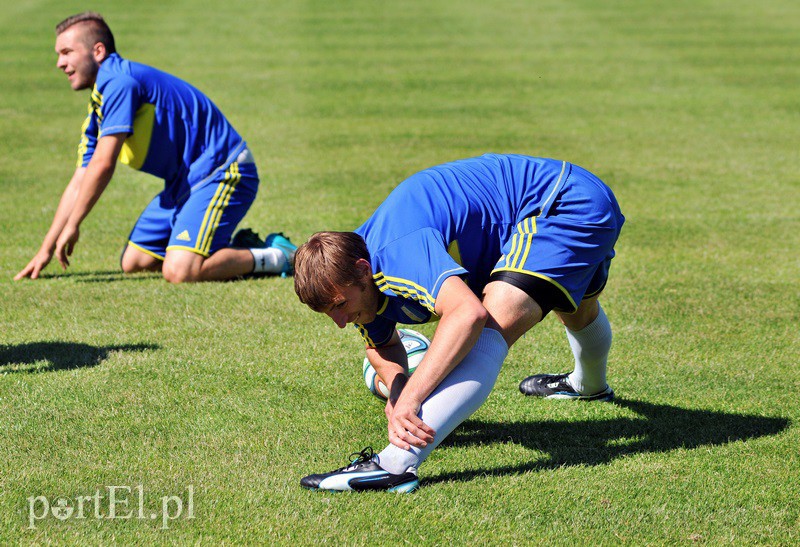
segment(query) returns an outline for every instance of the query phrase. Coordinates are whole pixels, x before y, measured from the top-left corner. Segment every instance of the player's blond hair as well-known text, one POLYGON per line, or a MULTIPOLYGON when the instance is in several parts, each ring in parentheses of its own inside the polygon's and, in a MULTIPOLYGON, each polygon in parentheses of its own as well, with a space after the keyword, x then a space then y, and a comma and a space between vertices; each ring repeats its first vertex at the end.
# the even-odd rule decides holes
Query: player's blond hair
POLYGON ((340 288, 355 285, 363 289, 367 286, 368 280, 364 278, 364 271, 356 267, 356 262, 360 259, 370 260, 370 254, 362 237, 354 232, 318 232, 296 250, 294 280, 295 291, 301 301, 315 311, 321 312, 331 305, 340 288))

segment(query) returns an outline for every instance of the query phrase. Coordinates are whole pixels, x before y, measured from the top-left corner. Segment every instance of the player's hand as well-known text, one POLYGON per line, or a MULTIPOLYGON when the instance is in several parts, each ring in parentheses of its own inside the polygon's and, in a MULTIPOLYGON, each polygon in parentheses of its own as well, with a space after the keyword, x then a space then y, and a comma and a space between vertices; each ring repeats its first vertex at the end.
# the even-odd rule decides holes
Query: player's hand
POLYGON ((15 275, 14 280, 16 281, 28 277, 31 279, 37 279, 41 271, 48 265, 52 258, 53 254, 52 252, 46 249, 40 249, 38 253, 31 260, 20 272, 15 275))
POLYGON ((418 415, 421 403, 402 396, 392 405, 387 401, 386 411, 388 420, 388 431, 390 443, 406 451, 412 446, 423 448, 434 439, 435 431, 421 420, 418 415))
POLYGON ((68 258, 73 252, 75 246, 79 238, 79 228, 68 224, 63 229, 57 241, 55 251, 55 255, 64 270, 69 266, 69 262, 68 258))

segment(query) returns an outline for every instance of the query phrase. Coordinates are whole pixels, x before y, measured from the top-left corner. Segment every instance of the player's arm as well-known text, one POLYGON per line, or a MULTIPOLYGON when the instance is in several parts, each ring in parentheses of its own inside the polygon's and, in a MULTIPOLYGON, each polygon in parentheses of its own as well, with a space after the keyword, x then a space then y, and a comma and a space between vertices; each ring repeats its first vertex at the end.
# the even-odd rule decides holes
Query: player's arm
POLYGON ((73 205, 64 225, 56 241, 55 254, 64 270, 69 265, 68 256, 70 256, 79 237, 79 226, 89 213, 111 180, 121 148, 127 136, 126 132, 101 137, 97 142, 93 155, 83 174, 73 205))
POLYGON ((57 209, 50 227, 44 238, 39 250, 30 262, 13 279, 18 280, 27 277, 37 279, 40 273, 52 259, 57 240, 71 212, 86 168, 78 166, 61 196, 57 209))
POLYGON ((395 329, 389 342, 382 346, 377 348, 367 347, 366 352, 367 357, 378 375, 390 391, 389 403, 392 404, 396 401, 406 382, 407 355, 398 333, 395 329))
POLYGON ((435 311, 440 318, 434 338, 424 358, 407 382, 394 406, 394 411, 389 421, 389 437, 391 442, 402 449, 408 449, 410 445, 422 447, 433 440, 434 431, 418 417, 421 404, 470 351, 477 341, 488 318, 488 313, 478 298, 458 276, 451 276, 443 284, 436 299, 435 311))

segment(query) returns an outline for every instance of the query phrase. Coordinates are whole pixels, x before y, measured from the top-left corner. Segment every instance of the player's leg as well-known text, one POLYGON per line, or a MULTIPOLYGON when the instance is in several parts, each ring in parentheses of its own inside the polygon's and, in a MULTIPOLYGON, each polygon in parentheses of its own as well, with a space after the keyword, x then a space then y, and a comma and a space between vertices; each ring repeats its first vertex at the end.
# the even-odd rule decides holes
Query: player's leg
POLYGON ((253 271, 253 255, 246 249, 223 248, 207 258, 196 252, 180 249, 169 249, 166 253, 166 257, 162 270, 164 278, 171 283, 227 280, 248 274, 253 271))
POLYGON ((217 180, 195 189, 176 215, 162 270, 165 279, 173 283, 224 280, 260 272, 279 274, 291 271, 291 264, 293 245, 287 239, 274 233, 266 242, 262 242, 249 230, 244 230, 237 234, 231 247, 231 237, 236 227, 245 215, 256 196, 258 185, 258 178, 254 163, 240 164, 234 162, 217 180), (238 248, 241 244, 251 245, 253 248, 238 248), (283 243, 283 247, 278 247, 278 243, 283 243))
POLYGON ((583 300, 575 314, 556 313, 565 326, 566 334, 574 356, 575 366, 573 371, 568 377, 568 382, 577 392, 585 394, 595 394, 610 390, 606 380, 606 373, 608 357, 612 342, 612 330, 608 319, 598 301, 598 296, 583 300))
POLYGON ((542 307, 524 290, 506 281, 492 281, 484 288, 482 301, 490 317, 478 341, 471 351, 422 404, 420 418, 437 432, 434 442, 421 449, 414 447, 405 451, 391 444, 379 454, 380 466, 393 473, 403 473, 409 468, 417 468, 429 455, 455 428, 472 414, 485 402, 494 386, 510 346, 542 319, 543 313, 542 307))
POLYGON ((350 466, 330 473, 311 475, 300 480, 303 487, 319 489, 370 489, 408 491, 417 486, 416 470, 429 455, 454 429, 471 415, 485 402, 494 386, 509 347, 542 318, 542 307, 525 291, 506 282, 496 281, 488 284, 484 290, 483 303, 491 317, 472 350, 421 405, 420 418, 436 431, 435 441, 422 448, 412 447, 406 450, 391 444, 373 458, 356 460, 350 466))
POLYGON ((390 444, 379 454, 373 456, 370 449, 367 456, 362 450, 363 457, 344 468, 328 473, 310 475, 301 479, 301 485, 307 488, 329 490, 385 490, 405 492, 411 491, 418 485, 416 469, 450 432, 479 408, 487 398, 496 380, 508 349, 502 335, 496 330, 484 328, 475 345, 467 355, 421 405, 419 417, 436 431, 435 441, 422 449, 414 447, 404 450, 390 444))
POLYGON ((612 192, 593 175, 578 168, 573 168, 572 177, 547 217, 537 217, 537 249, 544 260, 540 260, 537 273, 562 289, 567 301, 556 302, 553 309, 566 328, 567 337, 575 359, 575 368, 572 373, 552 374, 537 374, 524 379, 519 386, 521 392, 527 395, 561 399, 582 400, 610 400, 615 395, 606 382, 607 357, 612 342, 610 325, 598 302, 598 296, 606 284, 615 244, 624 220, 612 192), (555 257, 549 263, 547 257, 555 257))
POLYGON ((163 263, 163 259, 158 259, 142 251, 134 245, 128 244, 123 252, 120 263, 124 273, 132 273, 144 271, 160 271, 163 263))
POLYGON ((165 250, 171 231, 171 226, 174 209, 162 207, 163 196, 160 194, 155 196, 139 216, 129 236, 127 245, 124 249, 120 259, 121 270, 125 273, 133 273, 143 271, 157 271, 161 270, 165 254, 165 250))

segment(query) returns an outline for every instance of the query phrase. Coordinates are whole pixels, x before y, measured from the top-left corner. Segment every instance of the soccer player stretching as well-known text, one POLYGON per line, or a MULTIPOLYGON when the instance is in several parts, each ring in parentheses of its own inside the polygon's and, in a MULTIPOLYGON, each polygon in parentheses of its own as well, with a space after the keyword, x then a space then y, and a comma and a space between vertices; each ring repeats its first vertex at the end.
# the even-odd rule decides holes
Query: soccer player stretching
POLYGON ((295 289, 302 303, 327 315, 341 328, 354 323, 366 343, 368 359, 391 392, 385 408, 390 444, 377 455, 367 448, 349 465, 336 471, 304 477, 300 485, 311 489, 412 491, 418 486, 417 468, 440 442, 483 404, 491 391, 510 346, 553 310, 563 324, 576 361, 573 372, 566 374, 540 374, 524 379, 519 388, 526 395, 577 400, 611 400, 614 394, 606 381, 606 365, 612 338, 610 324, 597 299, 608 278, 609 267, 624 219, 612 191, 593 174, 568 162, 522 156, 491 154, 432 167, 408 178, 395 189, 366 222, 354 232, 317 232, 296 253, 295 289), (397 323, 416 324, 440 319, 428 352, 410 379, 404 374, 405 353, 395 328, 397 323))

